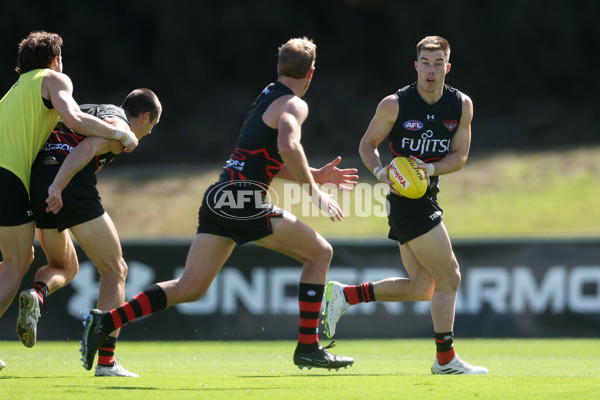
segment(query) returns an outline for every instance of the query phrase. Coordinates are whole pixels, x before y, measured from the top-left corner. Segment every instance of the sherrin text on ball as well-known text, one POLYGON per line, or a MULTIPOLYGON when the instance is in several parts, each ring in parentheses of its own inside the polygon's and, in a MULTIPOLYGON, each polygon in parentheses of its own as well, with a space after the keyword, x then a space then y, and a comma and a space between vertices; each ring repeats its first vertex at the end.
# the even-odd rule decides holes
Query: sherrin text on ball
POLYGON ((389 169, 389 177, 393 184, 393 188, 402 196, 413 199, 417 199, 423 196, 427 189, 427 180, 423 171, 418 167, 418 163, 411 159, 404 157, 397 157, 391 161, 389 169))

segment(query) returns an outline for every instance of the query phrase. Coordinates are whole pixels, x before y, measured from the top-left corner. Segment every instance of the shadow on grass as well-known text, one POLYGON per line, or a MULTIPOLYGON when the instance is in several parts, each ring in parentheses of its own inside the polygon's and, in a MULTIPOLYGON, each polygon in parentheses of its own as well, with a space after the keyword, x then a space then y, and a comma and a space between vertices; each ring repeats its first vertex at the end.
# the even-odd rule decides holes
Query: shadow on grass
MULTIPOLYGON (((186 388, 148 387, 130 386, 132 387, 114 386, 95 387, 95 390, 121 390, 125 391, 134 390, 159 391, 163 391, 167 392, 174 391, 235 391, 260 390, 274 390, 281 389, 281 387, 265 386, 266 387, 253 386, 235 387, 231 388, 215 387, 206 387, 203 385, 202 387, 186 388)), ((73 386, 63 386, 71 390, 75 388, 89 389, 89 386, 79 385, 80 386, 75 385, 73 386)))
POLYGON ((397 376, 403 374, 395 373, 367 374, 361 373, 357 374, 347 373, 328 373, 320 373, 298 374, 276 375, 277 376, 269 375, 263 375, 259 376, 251 375, 238 375, 238 377, 243 378, 271 378, 269 379, 278 378, 301 378, 320 377, 318 378, 327 377, 364 377, 375 376, 379 377, 386 376, 397 376))
POLYGON ((2 374, 4 375, 0 376, 0 380, 19 379, 63 379, 74 378, 74 376, 73 375, 63 376, 26 376, 8 375, 2 374))

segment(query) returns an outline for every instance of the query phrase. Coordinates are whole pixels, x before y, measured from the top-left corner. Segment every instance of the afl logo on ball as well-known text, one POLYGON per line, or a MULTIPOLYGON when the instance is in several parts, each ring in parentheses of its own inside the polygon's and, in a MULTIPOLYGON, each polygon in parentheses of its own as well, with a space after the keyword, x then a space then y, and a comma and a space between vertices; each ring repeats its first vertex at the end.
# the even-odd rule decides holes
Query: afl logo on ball
POLYGON ((416 131, 422 129, 423 127, 423 123, 417 120, 408 120, 403 123, 403 127, 408 130, 412 131, 416 131))

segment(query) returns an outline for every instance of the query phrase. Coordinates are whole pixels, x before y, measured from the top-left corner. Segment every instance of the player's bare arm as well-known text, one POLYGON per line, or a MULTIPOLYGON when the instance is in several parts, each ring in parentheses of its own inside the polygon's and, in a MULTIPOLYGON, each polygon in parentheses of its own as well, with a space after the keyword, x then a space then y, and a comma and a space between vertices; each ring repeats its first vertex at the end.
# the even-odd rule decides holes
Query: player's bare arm
POLYGON ((114 139, 120 141, 124 147, 124 151, 132 151, 138 146, 138 140, 134 133, 127 128, 125 130, 117 129, 97 118, 81 111, 72 96, 73 90, 72 82, 68 76, 59 72, 51 71, 44 79, 42 86, 42 95, 50 100, 63 121, 68 127, 81 134, 87 136, 97 136, 109 139, 114 139))
POLYGON ((462 107, 462 115, 456 132, 451 142, 450 151, 444 158, 436 162, 432 163, 434 168, 434 175, 440 175, 447 174, 461 170, 466 163, 470 147, 471 137, 471 123, 473 116, 473 104, 470 98, 463 94, 462 107))
POLYGON ((342 159, 340 155, 333 160, 319 169, 315 169, 312 171, 314 179, 320 184, 334 184, 338 189, 347 190, 351 190, 358 184, 358 170, 355 168, 349 168, 341 169, 337 167, 340 163, 342 159))
MULTIPOLYGON (((320 168, 309 167, 314 180, 320 185, 329 184, 335 185, 338 189, 345 190, 352 190, 358 182, 357 168, 349 168, 341 169, 336 166, 340 164, 342 159, 340 155, 332 161, 320 168)), ((278 173, 277 177, 282 179, 295 180, 294 176, 290 172, 285 164, 278 173)))
POLYGON ((359 145, 359 153, 364 164, 372 172, 376 166, 382 168, 378 147, 389 135, 392 129, 398 113, 398 103, 394 94, 386 97, 380 102, 374 115, 359 145))
POLYGON ((370 171, 374 172, 379 180, 389 185, 392 191, 392 182, 390 181, 386 172, 388 167, 382 165, 378 150, 378 146, 387 139, 393 127, 397 117, 399 109, 398 102, 395 95, 389 95, 380 102, 377 108, 376 112, 367 129, 359 145, 359 153, 364 164, 370 171))
POLYGON ((306 103, 298 97, 294 96, 289 98, 282 98, 281 111, 278 123, 278 133, 277 146, 282 159, 288 170, 298 183, 305 184, 313 202, 321 209, 329 214, 332 220, 336 217, 339 221, 344 217, 340 207, 331 196, 321 191, 317 185, 310 170, 303 147, 301 143, 301 126, 308 114, 308 107, 306 103))
POLYGON ((286 98, 282 98, 281 112, 279 116, 278 127, 278 135, 277 144, 279 152, 288 170, 295 180, 302 184, 308 184, 311 190, 317 189, 315 181, 309 168, 308 162, 301 143, 301 126, 308 114, 308 107, 306 103, 296 96, 286 98))
MULTIPOLYGON (((63 205, 62 198, 62 192, 74 176, 90 162, 94 156, 111 152, 118 155, 122 149, 122 145, 118 141, 93 136, 86 138, 73 148, 61 166, 53 182, 48 189, 48 197, 45 202, 49 205, 46 210, 55 214, 59 212, 63 205)), ((127 124, 119 118, 106 118, 103 120, 111 125, 119 128, 126 128, 127 124)))

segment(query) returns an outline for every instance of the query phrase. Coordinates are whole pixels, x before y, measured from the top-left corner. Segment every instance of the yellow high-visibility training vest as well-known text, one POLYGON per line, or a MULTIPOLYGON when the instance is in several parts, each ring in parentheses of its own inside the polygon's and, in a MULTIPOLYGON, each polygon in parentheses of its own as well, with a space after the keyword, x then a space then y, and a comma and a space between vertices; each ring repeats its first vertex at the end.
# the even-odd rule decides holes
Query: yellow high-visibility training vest
POLYGON ((42 83, 44 78, 50 70, 46 69, 36 69, 21 75, 18 80, 0 101, 0 166, 14 173, 23 183, 29 192, 31 166, 59 119, 58 113, 53 109, 47 108, 43 101, 41 91, 42 83))

